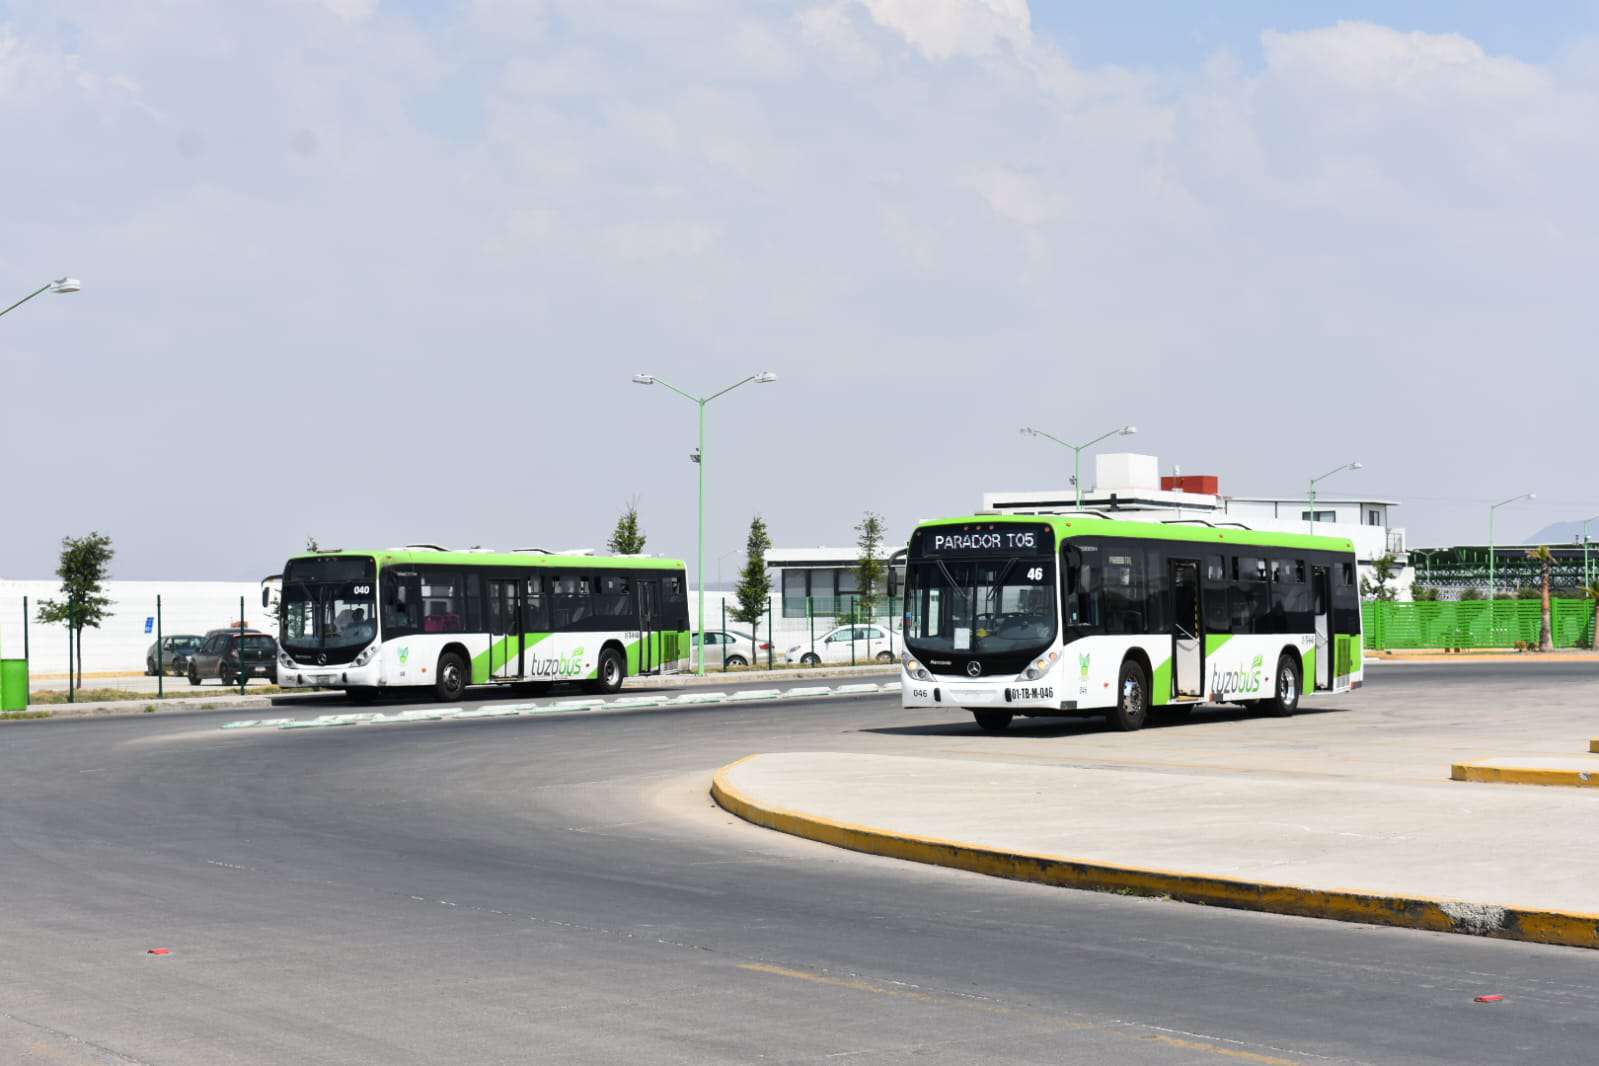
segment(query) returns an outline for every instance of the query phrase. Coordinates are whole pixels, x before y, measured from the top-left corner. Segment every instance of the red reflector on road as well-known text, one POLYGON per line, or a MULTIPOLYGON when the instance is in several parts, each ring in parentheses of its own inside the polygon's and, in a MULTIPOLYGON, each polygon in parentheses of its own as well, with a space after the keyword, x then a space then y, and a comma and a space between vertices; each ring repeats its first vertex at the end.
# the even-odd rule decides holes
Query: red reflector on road
POLYGON ((147 954, 160 956, 164 956, 170 954, 170 949, 162 948, 153 948, 148 949, 147 954))
POLYGON ((1488 995, 1479 995, 1475 997, 1474 1001, 1478 1003, 1494 1003, 1503 1001, 1504 996, 1497 994, 1490 994, 1488 995))

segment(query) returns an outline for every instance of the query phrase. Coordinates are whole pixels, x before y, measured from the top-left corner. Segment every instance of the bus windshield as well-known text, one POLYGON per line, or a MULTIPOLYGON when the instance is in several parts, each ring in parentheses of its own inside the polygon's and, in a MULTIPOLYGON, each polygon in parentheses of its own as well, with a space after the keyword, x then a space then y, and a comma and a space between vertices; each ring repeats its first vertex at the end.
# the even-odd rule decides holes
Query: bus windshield
POLYGON ((358 647, 370 643, 376 635, 374 561, 370 558, 327 556, 291 560, 285 569, 281 597, 281 641, 289 649, 320 649, 358 647))
POLYGON ((907 569, 906 641, 912 650, 927 653, 947 652, 971 654, 1024 653, 1047 646, 1055 637, 1057 620, 1053 558, 949 559, 911 562, 907 569))

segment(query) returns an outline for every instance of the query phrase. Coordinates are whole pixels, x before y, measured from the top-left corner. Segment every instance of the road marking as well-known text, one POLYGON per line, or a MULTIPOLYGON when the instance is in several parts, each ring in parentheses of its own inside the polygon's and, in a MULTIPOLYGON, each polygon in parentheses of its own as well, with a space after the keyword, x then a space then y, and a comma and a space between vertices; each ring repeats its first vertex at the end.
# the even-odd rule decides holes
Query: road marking
POLYGON ((623 696, 609 699, 593 698, 564 699, 548 703, 525 703, 464 709, 459 707, 414 709, 388 714, 370 712, 323 714, 310 719, 277 718, 236 720, 221 724, 223 730, 328 728, 355 725, 374 725, 448 720, 469 721, 496 718, 546 715, 605 710, 635 710, 665 707, 712 706, 751 702, 779 702, 795 700, 811 700, 834 696, 862 696, 900 692, 900 682, 885 683, 867 682, 837 686, 802 686, 785 689, 749 689, 683 693, 676 696, 660 695, 623 696))

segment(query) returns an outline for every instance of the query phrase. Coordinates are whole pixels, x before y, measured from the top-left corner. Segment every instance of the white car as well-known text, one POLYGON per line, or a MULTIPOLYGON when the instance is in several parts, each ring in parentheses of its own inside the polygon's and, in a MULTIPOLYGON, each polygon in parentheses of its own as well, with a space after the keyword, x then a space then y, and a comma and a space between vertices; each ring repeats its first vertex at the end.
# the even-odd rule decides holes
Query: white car
POLYGON ((808 639, 787 649, 784 658, 785 663, 812 666, 823 664, 888 663, 896 660, 895 640, 886 628, 877 624, 861 625, 839 626, 823 636, 817 637, 813 645, 808 639))
MULTIPOLYGON (((705 634, 706 662, 708 666, 726 665, 732 667, 748 666, 752 647, 754 648, 757 661, 763 661, 770 646, 763 640, 752 640, 750 634, 723 630, 707 630, 705 634)), ((691 643, 697 646, 699 638, 697 634, 692 634, 691 643)))

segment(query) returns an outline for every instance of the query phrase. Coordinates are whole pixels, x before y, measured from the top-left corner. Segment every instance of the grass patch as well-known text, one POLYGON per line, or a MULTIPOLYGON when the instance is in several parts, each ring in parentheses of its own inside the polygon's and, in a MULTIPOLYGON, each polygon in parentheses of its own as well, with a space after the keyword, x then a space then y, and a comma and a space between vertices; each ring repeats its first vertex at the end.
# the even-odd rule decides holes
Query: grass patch
MULTIPOLYGON (((75 702, 151 701, 204 698, 215 699, 220 691, 216 688, 194 687, 167 692, 162 698, 151 692, 112 688, 82 688, 75 693, 75 702)), ((56 705, 69 703, 66 689, 43 689, 30 692, 29 703, 36 705, 56 705)), ((246 687, 245 695, 269 695, 281 693, 282 689, 274 685, 246 687)), ((236 695, 238 690, 231 688, 223 691, 236 695)))
POLYGON ((42 719, 50 717, 51 712, 47 711, 10 711, 6 712, 0 712, 0 721, 11 720, 42 719))

